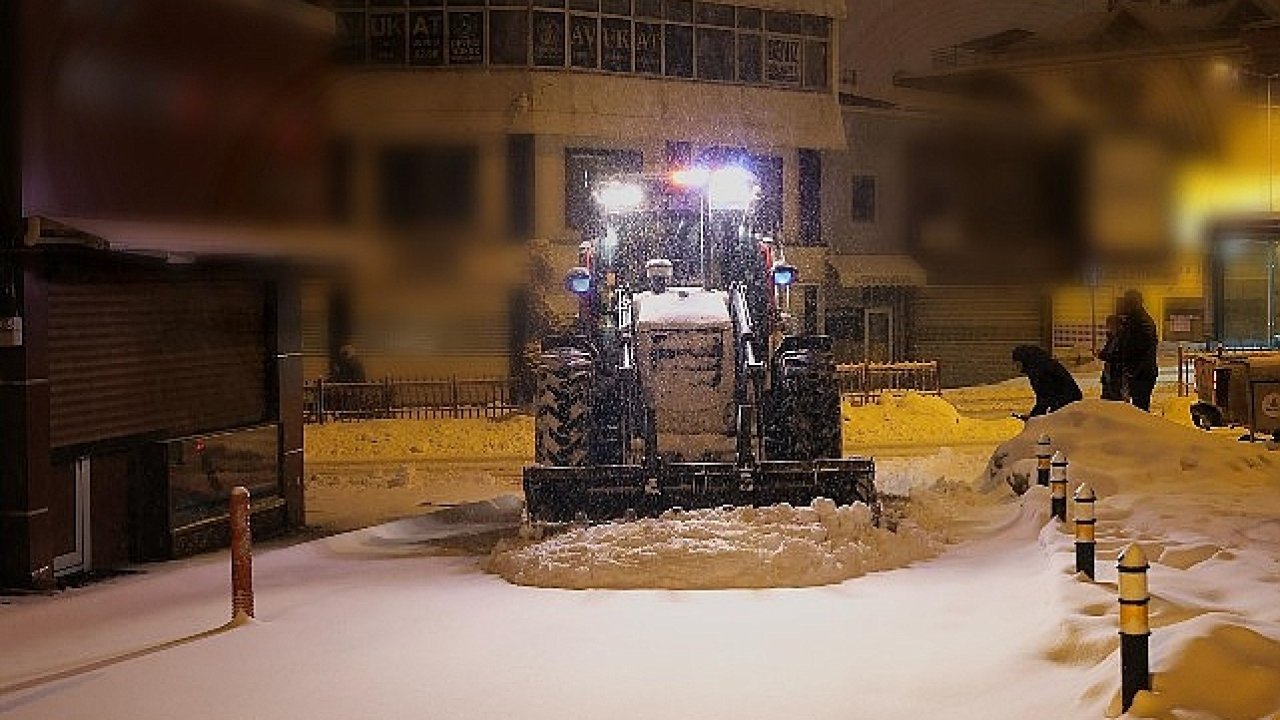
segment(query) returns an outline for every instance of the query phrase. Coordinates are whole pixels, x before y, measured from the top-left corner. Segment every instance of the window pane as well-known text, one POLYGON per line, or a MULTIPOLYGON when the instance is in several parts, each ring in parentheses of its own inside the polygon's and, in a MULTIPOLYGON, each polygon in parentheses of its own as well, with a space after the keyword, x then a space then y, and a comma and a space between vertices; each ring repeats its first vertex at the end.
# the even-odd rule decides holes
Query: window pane
POLYGON ((851 217, 854 222, 870 222, 875 220, 876 190, 876 176, 864 175, 854 175, 852 182, 852 198, 851 217))
POLYGON ((697 70, 699 78, 714 80, 733 80, 734 39, 732 31, 707 28, 697 28, 697 55, 698 61, 697 70))
POLYGON ((817 16, 806 15, 802 17, 802 29, 804 34, 813 37, 827 39, 830 32, 830 22, 829 18, 817 16))
POLYGON ((526 0, 489 0, 489 6, 496 6, 521 7, 527 5, 526 0))
POLYGON ((412 7, 422 6, 425 7, 439 7, 444 5, 443 0, 410 0, 408 4, 412 7))
POLYGON ((535 7, 558 8, 563 8, 565 4, 565 0, 533 0, 532 5, 535 7))
POLYGON ((662 16, 662 0, 635 0, 635 16, 642 17, 655 18, 660 19, 662 16))
POLYGON ((761 51, 762 45, 760 36, 755 34, 739 34, 737 51, 738 63, 738 80, 742 82, 758 83, 762 80, 761 69, 761 51))
POLYGON ((635 67, 636 72, 651 74, 662 74, 662 25, 637 22, 634 27, 635 67))
POLYGON ((762 14, 760 10, 752 8, 737 8, 737 24, 739 28, 757 29, 761 28, 762 14))
POLYGON ((802 29, 802 23, 800 15, 788 13, 768 12, 765 15, 766 29, 772 32, 777 32, 791 34, 800 34, 802 29))
POLYGON ((491 10, 489 16, 490 60, 491 64, 523 65, 528 62, 528 12, 521 10, 491 10))
POLYGON ((598 68, 598 26, 596 17, 573 15, 570 22, 570 60, 572 66, 584 68, 598 68))
POLYGON ((631 16, 631 0, 602 0, 601 5, 601 13, 608 14, 627 16, 631 16))
POLYGON ((666 19, 679 22, 692 22, 692 4, 691 0, 665 0, 665 15, 666 19))
POLYGON ((804 86, 808 88, 820 89, 829 87, 828 78, 828 68, 827 43, 809 40, 805 42, 804 73, 804 86))
POLYGON ((405 0, 370 0, 369 3, 370 7, 404 7, 406 3, 405 0))
POLYGON ((665 72, 666 76, 683 77, 693 77, 693 32, 691 26, 666 25, 664 34, 665 42, 664 48, 665 66, 665 72))
POLYGON ((569 0, 569 9, 590 12, 598 12, 599 8, 599 4, 598 0, 569 0))
POLYGON ((766 78, 769 82, 790 85, 800 85, 800 63, 801 41, 796 39, 768 37, 766 43, 766 78))
POLYGON ((406 26, 406 15, 401 13, 370 13, 368 17, 369 27, 369 59, 372 64, 403 64, 405 60, 406 26))
POLYGON ((630 20, 617 18, 601 18, 602 50, 601 65, 603 69, 618 72, 632 72, 632 29, 630 20))
POLYGON ((696 22, 700 24, 730 27, 734 26, 734 7, 727 5, 704 3, 698 3, 696 10, 696 22))
POLYGON ((416 11, 410 13, 409 54, 409 64, 421 66, 438 66, 444 63, 444 20, 442 11, 416 11))
POLYGON ((365 14, 361 12, 340 12, 335 14, 335 32, 336 36, 335 59, 341 63, 354 64, 363 63, 365 59, 365 14))
POLYGON ((448 20, 449 42, 449 63, 458 65, 481 64, 484 58, 484 13, 476 11, 468 12, 450 12, 448 20))
POLYGON ((533 35, 534 40, 533 55, 533 61, 534 65, 545 67, 563 67, 566 59, 565 42, 565 14, 561 12, 535 12, 533 20, 534 24, 533 35))
POLYGON ((380 159, 380 172, 383 215, 389 223, 399 226, 466 221, 474 211, 476 158, 474 147, 396 147, 384 151, 380 159))
POLYGON ((344 9, 364 9, 366 5, 365 0, 336 0, 333 4, 334 8, 339 10, 344 9))

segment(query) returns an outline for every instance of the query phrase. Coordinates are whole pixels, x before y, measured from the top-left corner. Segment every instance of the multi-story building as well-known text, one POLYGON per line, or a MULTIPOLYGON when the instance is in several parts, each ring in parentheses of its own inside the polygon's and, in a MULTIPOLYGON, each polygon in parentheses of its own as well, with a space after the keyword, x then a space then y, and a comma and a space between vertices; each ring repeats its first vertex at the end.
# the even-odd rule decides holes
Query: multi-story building
MULTIPOLYGON (((520 350, 528 305, 526 265, 531 249, 561 271, 576 264, 576 251, 594 215, 590 191, 596 180, 620 173, 663 173, 689 163, 733 161, 751 166, 763 187, 754 227, 782 238, 805 280, 794 307, 801 323, 820 323, 826 237, 821 232, 822 153, 845 146, 833 78, 844 3, 821 0, 754 0, 736 3, 673 0, 339 0, 333 7, 342 68, 327 103, 336 132, 335 161, 339 217, 353 233, 373 237, 392 271, 311 287, 305 300, 307 376, 324 375, 327 355, 339 344, 353 340, 371 374, 506 375, 520 350)), ((573 310, 567 294, 549 292, 562 314, 573 310)), ((558 273, 542 283, 560 285, 558 273)))
POLYGON ((1265 0, 1210 0, 1203 2, 1113 2, 1054 27, 1035 29, 1015 28, 935 51, 933 71, 898 78, 900 86, 963 98, 1031 125, 1059 130, 1077 177, 1071 182, 1076 216, 1074 277, 1058 284, 1053 296, 1053 343, 1058 350, 1084 352, 1101 341, 1104 320, 1126 288, 1142 289, 1167 341, 1195 341, 1239 335, 1248 343, 1266 342, 1262 331, 1226 328, 1223 304, 1249 287, 1242 305, 1264 306, 1266 267, 1241 270, 1239 281, 1223 294, 1221 263, 1205 263, 1240 228, 1261 228, 1256 215, 1272 212, 1270 127, 1269 68, 1260 63, 1275 46, 1260 29, 1280 18, 1280 9, 1265 0), (1215 309, 1205 298, 1220 295, 1215 309))

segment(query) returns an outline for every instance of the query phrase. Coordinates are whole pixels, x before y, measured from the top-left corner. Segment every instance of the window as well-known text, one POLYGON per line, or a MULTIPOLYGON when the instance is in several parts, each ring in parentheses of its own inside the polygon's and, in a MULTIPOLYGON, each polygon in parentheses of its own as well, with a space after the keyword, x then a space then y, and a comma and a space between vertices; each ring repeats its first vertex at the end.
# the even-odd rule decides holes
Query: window
POLYGON ((665 26, 664 41, 665 75, 675 77, 693 77, 693 30, 691 26, 669 24, 665 26))
POLYGON ((528 61, 529 41, 528 25, 529 17, 527 12, 522 10, 508 10, 502 11, 492 10, 489 15, 489 40, 491 64, 510 65, 525 65, 528 61))
POLYGON ((369 47, 369 61, 375 64, 401 64, 405 63, 406 19, 405 13, 370 13, 368 17, 369 47))
POLYGON ((451 65, 483 64, 484 60, 484 13, 480 11, 468 11, 462 12, 450 11, 448 17, 449 52, 448 59, 451 65))
POLYGON ((575 15, 570 18, 570 59, 572 67, 585 68, 597 68, 599 63, 599 48, 598 19, 594 16, 575 15))
POLYGON ((417 11, 409 13, 409 61, 411 65, 428 66, 439 66, 444 64, 444 19, 442 11, 417 11))
POLYGON ((332 0, 335 28, 334 58, 343 63, 409 67, 492 66, 580 69, 711 81, 762 84, 817 91, 830 89, 832 18, 815 15, 768 11, 723 3, 692 0, 332 0))
POLYGON ((408 227, 430 224, 461 223, 470 220, 474 211, 476 171, 476 150, 469 146, 445 147, 400 146, 385 148, 380 157, 381 202, 384 219, 393 226, 408 227))
POLYGON ((602 54, 601 63, 602 69, 617 72, 632 72, 632 24, 629 19, 608 17, 603 17, 601 21, 601 50, 602 54))
POLYGON ((811 246, 822 244, 821 227, 821 182, 822 170, 820 152, 810 149, 800 149, 797 154, 799 217, 799 244, 811 246))
POLYGON ((565 150, 565 220, 568 227, 580 230, 588 230, 598 216, 594 200, 591 194, 596 182, 622 174, 641 172, 644 157, 640 151, 570 148, 565 150))
POLYGON ((852 195, 851 214, 853 222, 874 222, 876 218, 876 177, 871 175, 854 175, 852 183, 852 195))
POLYGON ((662 26, 658 24, 636 22, 634 28, 635 62, 635 72, 656 75, 662 73, 662 26))
POLYGON ((713 80, 732 80, 734 72, 734 36, 732 31, 700 27, 697 31, 697 74, 699 78, 713 80))
POLYGON ((564 67, 566 60, 566 47, 565 14, 561 12, 540 12, 534 12, 533 23, 533 65, 541 67, 564 67))

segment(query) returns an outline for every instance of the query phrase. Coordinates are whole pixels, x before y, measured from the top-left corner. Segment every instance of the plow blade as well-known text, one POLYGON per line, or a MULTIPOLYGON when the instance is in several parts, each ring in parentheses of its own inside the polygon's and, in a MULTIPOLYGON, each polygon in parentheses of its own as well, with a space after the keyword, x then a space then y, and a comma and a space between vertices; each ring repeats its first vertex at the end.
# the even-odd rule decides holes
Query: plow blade
POLYGON ((867 457, 805 461, 765 461, 747 468, 728 463, 669 463, 653 469, 635 465, 609 465, 578 467, 531 466, 525 469, 523 481, 529 520, 540 523, 566 523, 578 520, 601 521, 622 518, 633 512, 636 516, 654 516, 674 507, 688 509, 732 506, 762 506, 785 502, 796 506, 807 505, 819 496, 844 504, 861 501, 877 509, 874 461, 867 457))

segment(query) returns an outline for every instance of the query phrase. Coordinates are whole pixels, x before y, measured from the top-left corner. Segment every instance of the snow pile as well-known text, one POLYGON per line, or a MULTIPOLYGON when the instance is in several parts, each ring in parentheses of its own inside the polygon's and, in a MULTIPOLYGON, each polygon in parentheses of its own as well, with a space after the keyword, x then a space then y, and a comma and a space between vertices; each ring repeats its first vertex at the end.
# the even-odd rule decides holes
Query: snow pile
MULTIPOLYGON (((1141 546, 1150 559, 1152 691, 1138 694, 1129 717, 1177 718, 1280 718, 1280 615, 1274 607, 1280 572, 1280 455, 1259 444, 1242 443, 1165 420, 1120 403, 1085 401, 1029 423, 1026 432, 998 447, 988 466, 987 490, 1034 482, 1034 440, 1043 432, 1068 456, 1070 486, 1086 480, 1098 490, 1098 583, 1074 577, 1074 553, 1068 525, 1046 524, 1038 540, 1059 570, 1059 626, 1042 647, 1042 656, 1054 664, 1082 668, 1080 701, 1094 715, 1120 715, 1114 557, 1132 542, 1141 546)), ((1045 489, 1033 484, 1024 497, 1044 505, 1045 489)))
POLYGON ((533 454, 534 434, 532 417, 513 415, 499 419, 471 418, 445 418, 421 420, 395 419, 379 419, 348 423, 334 423, 305 426, 304 450, 307 461, 453 459, 505 457, 510 458, 531 458, 533 454))
POLYGON ((909 446, 927 445, 933 446, 1002 441, 1018 433, 1022 428, 1022 423, 1014 418, 980 419, 962 416, 951 403, 940 397, 922 395, 915 392, 909 392, 902 396, 882 395, 876 404, 859 406, 847 405, 843 408, 843 435, 845 448, 909 446))
POLYGON ((946 528, 947 512, 934 501, 911 502, 894 532, 873 525, 871 509, 861 503, 843 507, 821 497, 805 508, 783 504, 766 507, 731 507, 686 511, 669 511, 657 518, 579 528, 537 542, 507 541, 500 544, 486 561, 484 568, 516 584, 546 587, 635 589, 640 588, 691 589, 798 587, 831 584, 876 571, 900 567, 938 553, 948 538, 946 528))
POLYGON ((1125 403, 1085 399, 1050 415, 1029 420, 1023 432, 999 446, 992 456, 983 489, 990 491, 1007 485, 1019 490, 1035 479, 1034 445, 1043 432, 1051 437, 1053 449, 1064 452, 1073 470, 1068 471, 1072 487, 1087 480, 1101 497, 1152 483, 1185 490, 1187 483, 1230 477, 1234 483, 1274 485, 1280 471, 1280 454, 1268 451, 1265 446, 1239 443, 1151 415, 1125 403))

